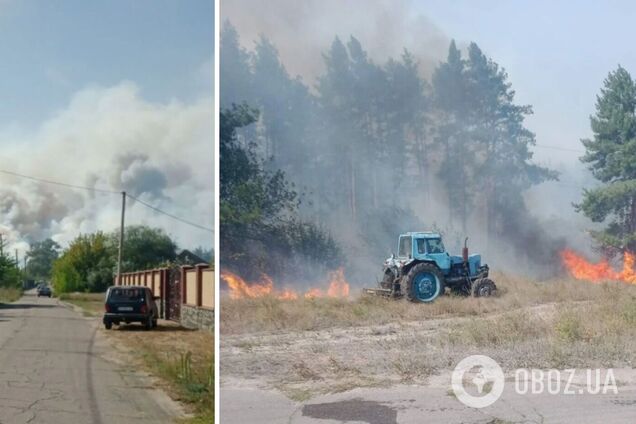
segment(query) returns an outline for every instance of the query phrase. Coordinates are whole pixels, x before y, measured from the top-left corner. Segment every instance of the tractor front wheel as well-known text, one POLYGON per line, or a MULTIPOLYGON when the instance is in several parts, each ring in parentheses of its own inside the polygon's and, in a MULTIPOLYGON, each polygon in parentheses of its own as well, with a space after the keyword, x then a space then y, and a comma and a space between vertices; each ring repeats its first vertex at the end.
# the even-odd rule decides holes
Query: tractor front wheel
POLYGON ((407 299, 413 302, 419 302, 426 303, 434 301, 440 295, 444 293, 444 278, 440 271, 435 265, 428 263, 422 263, 414 265, 405 277, 405 284, 402 286, 406 289, 407 299))
POLYGON ((496 286, 494 282, 487 278, 482 278, 477 280, 473 283, 472 292, 474 297, 488 297, 495 294, 496 290, 496 286))

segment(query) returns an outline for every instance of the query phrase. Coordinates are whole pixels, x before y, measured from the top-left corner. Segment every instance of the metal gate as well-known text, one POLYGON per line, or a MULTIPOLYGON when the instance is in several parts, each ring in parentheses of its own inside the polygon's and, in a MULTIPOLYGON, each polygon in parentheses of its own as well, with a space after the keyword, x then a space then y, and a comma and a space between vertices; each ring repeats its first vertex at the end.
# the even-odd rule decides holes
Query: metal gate
POLYGON ((176 321, 178 322, 180 319, 181 295, 181 273, 179 267, 173 267, 168 270, 167 275, 165 301, 165 319, 176 321))

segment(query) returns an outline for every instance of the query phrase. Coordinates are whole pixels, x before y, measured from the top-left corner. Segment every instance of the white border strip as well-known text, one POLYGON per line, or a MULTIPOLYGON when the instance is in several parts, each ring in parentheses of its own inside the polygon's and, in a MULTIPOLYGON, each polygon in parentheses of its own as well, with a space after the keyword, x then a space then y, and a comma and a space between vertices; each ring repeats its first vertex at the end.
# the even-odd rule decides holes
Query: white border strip
POLYGON ((220 423, 220 338, 220 281, 219 277, 220 269, 219 227, 220 217, 219 197, 220 191, 220 186, 219 182, 220 176, 220 163, 219 134, 220 124, 219 119, 220 103, 219 96, 220 92, 219 77, 219 49, 220 27, 220 0, 214 0, 214 94, 214 179, 214 258, 215 280, 215 311, 214 332, 215 366, 214 384, 215 390, 214 403, 215 424, 220 423))

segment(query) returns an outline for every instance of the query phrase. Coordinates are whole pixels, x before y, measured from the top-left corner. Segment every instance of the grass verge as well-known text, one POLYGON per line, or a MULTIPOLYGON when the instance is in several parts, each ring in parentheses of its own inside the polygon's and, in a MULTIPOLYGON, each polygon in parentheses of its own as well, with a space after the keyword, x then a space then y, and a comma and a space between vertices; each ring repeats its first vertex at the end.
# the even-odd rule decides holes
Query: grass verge
MULTIPOLYGON (((111 338, 114 339, 116 346, 121 346, 150 373, 160 379, 163 387, 171 398, 184 404, 193 416, 180 421, 181 423, 198 424, 214 422, 214 338, 211 332, 185 329, 173 322, 160 320, 158 327, 148 333, 138 324, 116 326, 114 330, 104 332, 111 338)), ((71 293, 59 295, 60 300, 79 306, 87 316, 100 316, 104 311, 104 293, 71 293)))
POLYGON ((104 301, 105 293, 62 293, 57 297, 61 300, 75 305, 83 309, 84 316, 98 316, 104 313, 104 301))
POLYGON ((22 292, 20 289, 16 288, 10 288, 0 287, 0 303, 8 303, 13 302, 17 300, 22 296, 22 292))
POLYGON ((120 327, 116 330, 105 332, 118 343, 125 345, 136 358, 140 360, 145 369, 162 380, 165 389, 172 398, 182 403, 193 413, 193 417, 181 422, 195 424, 213 422, 214 410, 214 338, 212 333, 206 331, 185 329, 172 322, 160 321, 159 326, 150 333, 143 331, 140 326, 131 325, 120 327))

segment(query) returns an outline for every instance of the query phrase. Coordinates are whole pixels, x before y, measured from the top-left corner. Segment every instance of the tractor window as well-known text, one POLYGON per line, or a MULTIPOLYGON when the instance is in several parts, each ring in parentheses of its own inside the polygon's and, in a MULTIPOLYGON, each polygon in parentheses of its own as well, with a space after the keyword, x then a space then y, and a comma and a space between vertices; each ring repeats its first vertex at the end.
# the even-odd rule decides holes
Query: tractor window
POLYGON ((411 237, 405 236, 407 237, 401 237, 399 240, 399 246, 398 257, 409 257, 412 253, 412 246, 411 237))
POLYGON ((418 254, 422 254, 420 255, 426 254, 426 239, 417 239, 417 250, 418 254))
POLYGON ((429 254, 444 253, 445 249, 441 239, 427 239, 426 241, 427 247, 427 251, 429 254))

